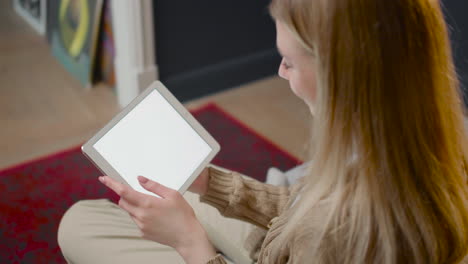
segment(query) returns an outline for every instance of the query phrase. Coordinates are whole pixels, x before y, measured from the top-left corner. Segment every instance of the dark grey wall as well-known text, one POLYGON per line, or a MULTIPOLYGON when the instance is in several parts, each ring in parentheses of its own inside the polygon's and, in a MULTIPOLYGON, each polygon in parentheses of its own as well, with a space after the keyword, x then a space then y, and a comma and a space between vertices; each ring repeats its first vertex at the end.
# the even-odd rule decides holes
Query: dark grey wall
POLYGON ((468 1, 464 0, 443 0, 444 9, 448 23, 449 23, 455 62, 457 67, 457 71, 461 79, 465 99, 465 103, 468 103, 468 1))
POLYGON ((160 78, 179 100, 183 101, 226 89, 267 76, 275 74, 280 60, 275 47, 275 29, 274 24, 268 13, 267 6, 270 0, 247 0, 225 1, 214 0, 194 1, 163 0, 153 2, 154 6, 156 58, 160 69, 160 78))
MULTIPOLYGON (((227 1, 211 0, 197 1, 162 0, 153 2, 155 19, 156 55, 161 79, 178 98, 183 101, 226 89, 267 76, 275 74, 280 60, 275 48, 275 31, 274 24, 267 12, 267 6, 270 0, 245 0, 227 1)), ((451 36, 457 70, 462 82, 466 102, 468 102, 468 0, 442 0, 447 20, 450 26, 451 36)))

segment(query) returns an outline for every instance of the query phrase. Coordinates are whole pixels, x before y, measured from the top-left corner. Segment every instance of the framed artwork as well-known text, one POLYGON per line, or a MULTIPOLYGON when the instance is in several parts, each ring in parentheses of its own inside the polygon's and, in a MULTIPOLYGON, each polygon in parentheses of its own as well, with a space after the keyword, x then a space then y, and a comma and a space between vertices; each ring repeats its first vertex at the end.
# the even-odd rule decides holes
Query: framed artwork
POLYGON ((44 35, 46 31, 47 15, 47 0, 14 0, 14 7, 15 11, 29 23, 39 34, 44 35))
POLYGON ((65 68, 81 82, 86 87, 90 87, 93 79, 93 73, 98 36, 102 10, 103 0, 56 0, 50 2, 49 15, 47 26, 47 34, 52 50, 53 55, 63 64, 65 68))

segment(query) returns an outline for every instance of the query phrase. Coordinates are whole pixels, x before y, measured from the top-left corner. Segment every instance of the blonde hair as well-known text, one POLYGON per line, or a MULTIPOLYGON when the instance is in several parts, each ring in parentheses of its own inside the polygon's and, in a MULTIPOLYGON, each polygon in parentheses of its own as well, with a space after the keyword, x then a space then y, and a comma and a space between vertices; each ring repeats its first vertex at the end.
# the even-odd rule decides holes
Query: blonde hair
POLYGON ((311 156, 312 163, 299 200, 286 211, 288 220, 283 231, 270 245, 267 263, 276 263, 286 244, 296 239, 309 238, 308 262, 321 263, 459 263, 468 252, 468 198, 466 169, 467 163, 467 138, 463 120, 463 108, 445 24, 439 2, 430 0, 272 0, 270 12, 276 21, 284 24, 316 61, 318 85, 312 136, 313 148, 311 156), (320 206, 326 208, 325 216, 314 214, 320 206))

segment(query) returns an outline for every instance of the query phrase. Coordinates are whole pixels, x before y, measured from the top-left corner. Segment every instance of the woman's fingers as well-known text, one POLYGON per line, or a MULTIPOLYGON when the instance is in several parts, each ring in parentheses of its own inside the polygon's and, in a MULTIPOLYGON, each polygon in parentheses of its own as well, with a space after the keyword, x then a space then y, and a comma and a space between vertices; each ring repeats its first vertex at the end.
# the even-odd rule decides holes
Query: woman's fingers
POLYGON ((124 188, 123 184, 120 183, 114 180, 107 176, 101 176, 98 178, 100 182, 107 186, 109 188, 113 190, 117 195, 121 196, 122 191, 123 193, 124 188))
POLYGON ((136 217, 136 211, 134 207, 127 202, 124 198, 120 198, 118 204, 119 207, 124 210, 128 212, 132 217, 136 217))
POLYGON ((143 217, 142 212, 143 214, 142 209, 130 203, 126 200, 124 198, 120 198, 118 204, 119 207, 129 213, 129 214, 138 226, 140 229, 142 225, 141 221, 143 217))
POLYGON ((139 229, 141 230, 143 226, 144 226, 142 222, 136 215, 138 213, 135 213, 135 208, 124 199, 121 198, 118 203, 118 206, 122 209, 126 211, 130 216, 139 229))
POLYGON ((160 184, 147 178, 142 176, 138 176, 138 180, 139 180, 141 186, 147 190, 163 198, 171 197, 176 191, 160 184))
POLYGON ((128 202, 134 205, 139 205, 143 203, 145 203, 146 199, 148 199, 147 195, 144 194, 134 190, 130 187, 119 182, 107 176, 100 176, 99 179, 102 183, 112 190, 118 195, 122 198, 123 198, 128 202))
MULTIPOLYGON (((120 196, 118 206, 127 212, 138 227, 141 232, 142 237, 166 245, 177 248, 187 240, 187 236, 192 234, 196 235, 204 232, 199 232, 200 226, 192 208, 179 192, 176 191, 143 177, 138 178, 141 185, 147 190, 164 198, 157 198, 151 195, 144 194, 136 191, 130 187, 106 176, 98 178, 101 182, 114 191, 120 196)), ((188 240, 194 240, 193 237, 188 240)))

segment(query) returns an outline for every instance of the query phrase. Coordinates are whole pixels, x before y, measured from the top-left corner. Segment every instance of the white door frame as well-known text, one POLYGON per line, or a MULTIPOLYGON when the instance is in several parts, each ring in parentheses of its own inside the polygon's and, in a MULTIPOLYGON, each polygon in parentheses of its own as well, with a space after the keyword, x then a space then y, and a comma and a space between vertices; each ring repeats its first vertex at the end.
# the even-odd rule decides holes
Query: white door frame
POLYGON ((113 29, 115 46, 115 59, 114 63, 116 80, 116 92, 120 106, 124 107, 151 83, 159 78, 158 68, 155 62, 154 27, 152 0, 112 0, 111 5, 113 29))

